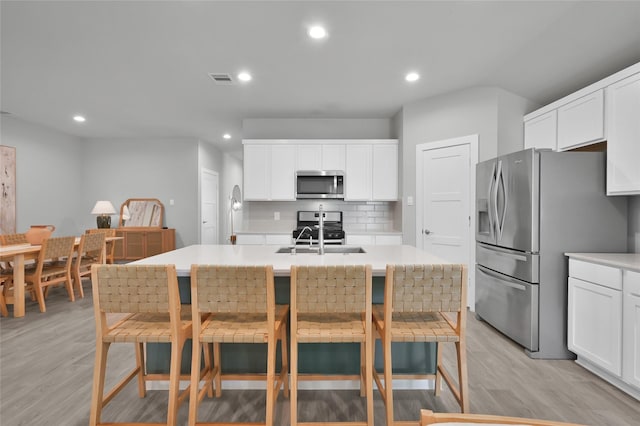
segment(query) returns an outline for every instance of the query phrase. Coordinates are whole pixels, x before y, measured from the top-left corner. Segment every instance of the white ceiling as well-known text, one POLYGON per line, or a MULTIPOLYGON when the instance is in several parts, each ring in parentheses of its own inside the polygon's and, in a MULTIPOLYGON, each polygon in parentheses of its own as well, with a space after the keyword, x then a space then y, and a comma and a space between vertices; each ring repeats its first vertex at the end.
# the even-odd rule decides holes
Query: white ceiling
POLYGON ((68 1, 1 1, 1 55, 0 108, 18 117, 86 138, 196 138, 214 143, 225 151, 239 149, 243 118, 391 118, 405 103, 473 86, 497 86, 544 105, 640 60, 640 2, 502 1, 252 1, 68 1), (237 73, 241 69, 250 70, 254 78, 250 83, 227 86, 216 85, 207 74, 213 72, 237 73), (320 43, 305 36, 308 24, 323 23, 328 28, 329 38, 320 43), (402 80, 408 70, 418 70, 423 78, 411 85, 402 80), (70 118, 79 112, 88 118, 82 125, 70 118), (233 135, 232 141, 222 141, 225 131, 233 135))

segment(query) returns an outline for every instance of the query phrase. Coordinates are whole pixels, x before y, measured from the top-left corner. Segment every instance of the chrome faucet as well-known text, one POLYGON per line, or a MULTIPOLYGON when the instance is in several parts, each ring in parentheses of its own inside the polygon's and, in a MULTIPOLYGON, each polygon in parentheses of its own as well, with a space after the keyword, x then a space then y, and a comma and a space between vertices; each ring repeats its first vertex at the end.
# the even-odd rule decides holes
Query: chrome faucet
POLYGON ((319 247, 319 252, 320 256, 325 254, 324 247, 324 218, 323 205, 321 204, 319 205, 318 218, 319 226, 318 235, 319 243, 318 241, 319 247))
POLYGON ((311 247, 313 241, 312 236, 311 234, 312 230, 309 226, 305 226, 300 232, 298 236, 298 237, 295 238, 293 245, 291 249, 291 254, 296 254, 296 247, 297 243, 300 238, 304 234, 305 230, 308 230, 310 234, 309 235, 309 247, 311 247))

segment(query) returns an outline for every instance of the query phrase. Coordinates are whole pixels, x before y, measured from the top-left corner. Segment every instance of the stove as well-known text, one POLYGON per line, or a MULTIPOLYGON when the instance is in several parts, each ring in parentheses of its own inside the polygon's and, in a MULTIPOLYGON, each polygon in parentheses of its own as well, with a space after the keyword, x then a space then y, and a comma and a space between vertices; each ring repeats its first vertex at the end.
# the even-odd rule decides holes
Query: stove
MULTIPOLYGON (((314 241, 316 244, 319 239, 319 219, 317 211, 297 211, 297 227, 293 232, 293 238, 297 240, 297 244, 309 244, 314 241)), ((342 211, 326 211, 324 219, 324 241, 325 245, 345 244, 345 233, 342 226, 342 211)))

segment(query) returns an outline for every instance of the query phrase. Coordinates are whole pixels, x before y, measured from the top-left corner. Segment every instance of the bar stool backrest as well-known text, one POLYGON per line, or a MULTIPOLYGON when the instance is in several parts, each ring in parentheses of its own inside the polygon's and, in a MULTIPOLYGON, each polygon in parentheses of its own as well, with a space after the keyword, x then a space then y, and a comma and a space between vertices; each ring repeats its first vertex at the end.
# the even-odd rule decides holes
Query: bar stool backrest
POLYGON ((357 313, 365 311, 367 304, 367 295, 365 265, 341 265, 339 266, 297 266, 296 271, 296 304, 297 312, 302 313, 357 313))
POLYGON ((393 265, 393 312, 459 312, 463 307, 462 301, 463 295, 462 275, 463 265, 457 264, 421 264, 417 265, 393 265))

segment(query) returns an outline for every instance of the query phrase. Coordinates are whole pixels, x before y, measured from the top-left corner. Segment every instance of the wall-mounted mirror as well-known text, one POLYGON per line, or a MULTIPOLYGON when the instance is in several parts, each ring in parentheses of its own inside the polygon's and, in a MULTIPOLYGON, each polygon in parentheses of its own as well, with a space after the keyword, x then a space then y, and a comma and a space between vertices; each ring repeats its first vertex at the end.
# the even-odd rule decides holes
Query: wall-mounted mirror
POLYGON ((164 206, 158 199, 146 198, 132 198, 127 200, 121 205, 119 223, 119 227, 162 227, 163 223, 164 210, 164 206))

